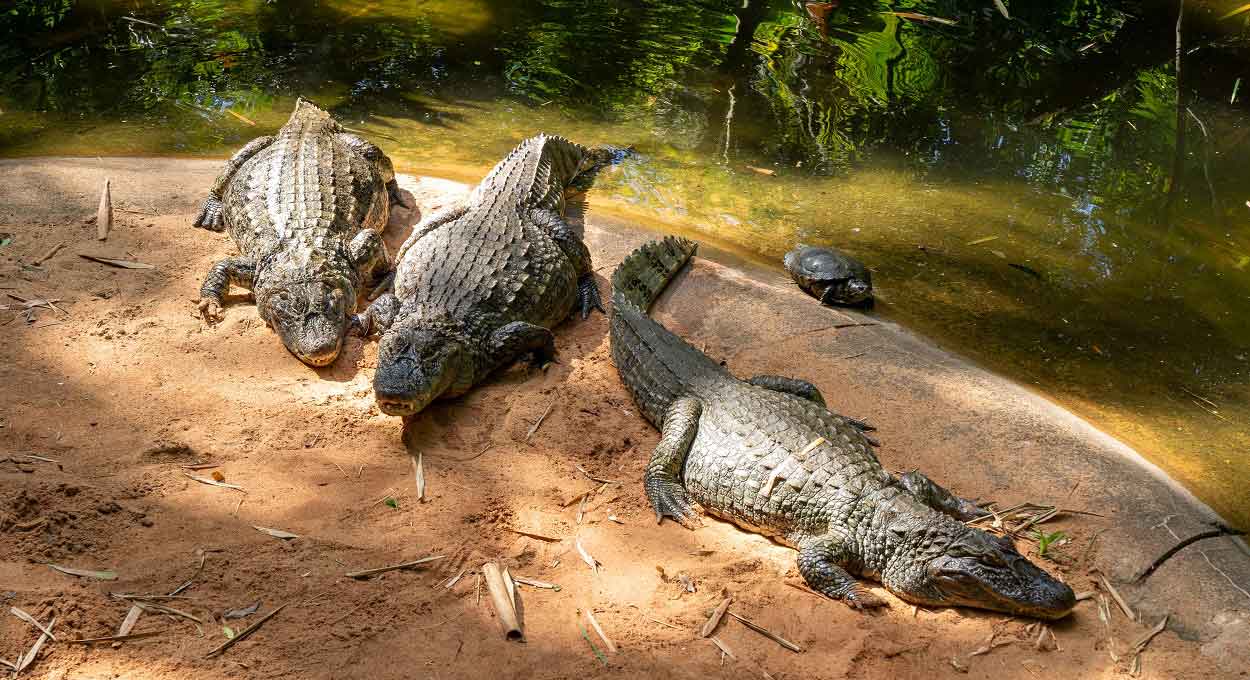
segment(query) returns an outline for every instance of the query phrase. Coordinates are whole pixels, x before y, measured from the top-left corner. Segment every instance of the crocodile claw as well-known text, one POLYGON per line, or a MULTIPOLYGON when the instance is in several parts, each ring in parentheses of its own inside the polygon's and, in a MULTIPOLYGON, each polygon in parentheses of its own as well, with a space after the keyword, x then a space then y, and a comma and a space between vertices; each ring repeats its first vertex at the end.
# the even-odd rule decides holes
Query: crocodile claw
POLYGON ((193 227, 219 232, 223 230, 225 226, 224 221, 224 207, 221 201, 215 197, 209 196, 204 202, 199 214, 193 223, 193 227))
POLYGON ((223 319, 222 311, 219 301, 209 298, 202 298, 197 306, 198 316, 209 324, 217 323, 223 319))
POLYGON ((584 320, 588 318, 593 308, 607 314, 602 304, 600 293, 592 274, 585 274, 579 284, 578 289, 581 314, 581 318, 584 320))
POLYGON ((843 601, 853 609, 860 610, 889 607, 889 603, 866 589, 858 586, 844 596, 843 601))
POLYGON ((668 517, 688 529, 693 530, 702 525, 702 521, 696 513, 692 502, 686 490, 679 484, 672 482, 653 479, 644 480, 648 498, 656 514, 657 524, 662 523, 664 517, 668 517))

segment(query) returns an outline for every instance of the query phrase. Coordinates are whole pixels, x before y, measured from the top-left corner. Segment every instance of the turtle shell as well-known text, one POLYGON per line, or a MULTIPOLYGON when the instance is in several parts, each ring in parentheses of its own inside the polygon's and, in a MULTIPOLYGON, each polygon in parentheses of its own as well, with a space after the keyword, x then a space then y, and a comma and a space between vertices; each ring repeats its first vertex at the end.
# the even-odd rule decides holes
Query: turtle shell
POLYGON ((826 283, 840 280, 855 279, 866 279, 870 276, 865 266, 857 260, 839 252, 826 248, 800 246, 785 256, 785 265, 788 271, 795 276, 805 278, 813 282, 826 283))

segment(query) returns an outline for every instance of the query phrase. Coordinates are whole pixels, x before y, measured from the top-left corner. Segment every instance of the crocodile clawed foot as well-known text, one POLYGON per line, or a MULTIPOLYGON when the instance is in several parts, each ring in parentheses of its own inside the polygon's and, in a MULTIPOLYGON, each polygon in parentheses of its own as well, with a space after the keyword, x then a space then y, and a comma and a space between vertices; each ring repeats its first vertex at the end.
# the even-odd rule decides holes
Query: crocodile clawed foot
POLYGON ((202 228, 211 231, 220 232, 225 228, 224 217, 224 207, 221 201, 211 196, 206 198, 199 214, 193 223, 193 227, 202 228))
POLYGON ((643 482, 647 490, 648 498, 656 514, 657 524, 662 523, 664 517, 668 517, 687 529, 694 530, 702 525, 702 520, 695 511, 693 504, 684 488, 677 483, 657 480, 647 480, 643 482))
POLYGON ((593 274, 585 274, 579 284, 579 298, 581 314, 581 318, 584 320, 588 318, 592 310, 596 309, 606 314, 606 310, 603 307, 599 290, 597 284, 593 278, 593 274))
POLYGON ((889 607, 889 603, 871 592, 861 587, 857 587, 844 596, 843 601, 851 608, 857 610, 864 610, 889 607))
POLYGON ((213 324, 219 322, 223 319, 222 309, 218 301, 208 298, 202 298, 197 306, 198 316, 209 324, 213 324))

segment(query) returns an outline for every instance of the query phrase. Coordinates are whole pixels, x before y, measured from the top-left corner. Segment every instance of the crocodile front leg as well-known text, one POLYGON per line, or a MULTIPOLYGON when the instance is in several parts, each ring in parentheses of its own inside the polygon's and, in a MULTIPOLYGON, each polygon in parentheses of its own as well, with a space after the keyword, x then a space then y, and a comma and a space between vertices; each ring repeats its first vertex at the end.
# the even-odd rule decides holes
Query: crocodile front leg
POLYGON ((934 482, 923 474, 917 471, 911 471, 899 477, 899 483, 921 502, 930 507, 961 521, 968 521, 991 513, 977 506, 975 502, 956 496, 948 490, 934 482))
POLYGON ((522 321, 514 321, 495 330, 490 339, 491 352, 495 368, 510 364, 529 352, 533 354, 532 364, 542 367, 553 361, 556 353, 554 335, 549 329, 522 321))
POLYGON ((587 319, 592 308, 606 313, 603 307, 599 290, 593 274, 590 253, 584 242, 558 212, 547 209, 535 209, 530 212, 530 217, 534 223, 548 233, 569 259, 578 275, 578 294, 581 319, 587 319))
POLYGON ((379 232, 371 230, 366 230, 357 234, 348 244, 348 257, 354 269, 362 275, 362 280, 371 288, 377 285, 390 272, 391 264, 384 240, 379 232))
POLYGON ((236 152, 227 162, 226 166, 218 176, 192 226, 218 232, 224 230, 224 206, 222 202, 227 185, 233 176, 245 162, 270 145, 274 140, 275 136, 264 136, 255 139, 236 152))
POLYGON ((846 563, 848 557, 841 539, 833 536, 822 536, 805 540, 799 543, 798 566, 800 573, 808 584, 815 590, 831 598, 841 600, 854 609, 863 609, 887 606, 888 603, 867 590, 841 565, 846 563))
POLYGON ((200 300, 198 304, 200 317, 211 323, 222 319, 221 308, 224 296, 232 284, 249 289, 254 287, 256 268, 254 260, 248 257, 232 257, 217 262, 210 270, 204 281, 200 291, 200 300))
POLYGON ((752 377, 747 383, 775 391, 791 394, 814 402, 822 406, 826 405, 823 395, 815 385, 807 381, 783 376, 765 374, 752 377))
POLYGON ((695 528, 700 522, 688 493, 681 482, 680 475, 691 446, 697 434, 702 405, 698 399, 686 397, 674 401, 667 410, 662 429, 662 436, 653 453, 643 477, 643 484, 648 499, 656 514, 657 524, 667 516, 689 529, 695 528))
POLYGON ((378 297, 363 313, 352 316, 349 325, 349 332, 365 337, 376 334, 380 335, 386 332, 394 322, 400 309, 400 303, 394 294, 388 292, 378 297))

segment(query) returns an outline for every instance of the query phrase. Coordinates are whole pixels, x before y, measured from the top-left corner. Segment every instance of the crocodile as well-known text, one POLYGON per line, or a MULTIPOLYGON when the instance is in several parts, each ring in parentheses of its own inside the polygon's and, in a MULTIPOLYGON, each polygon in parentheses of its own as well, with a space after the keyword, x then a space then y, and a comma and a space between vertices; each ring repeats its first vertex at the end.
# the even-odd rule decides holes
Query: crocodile
POLYGON ((423 220, 397 252, 393 292, 382 295, 353 321, 358 333, 381 335, 374 384, 376 402, 385 414, 404 416, 417 414, 436 399, 460 396, 495 370, 529 353, 537 365, 544 365, 556 355, 552 327, 580 308, 583 319, 594 309, 603 310, 586 245, 564 217, 567 196, 587 189, 596 171, 621 153, 609 147, 588 149, 559 136, 540 135, 525 140, 493 168, 467 198, 423 220))
POLYGON ((923 605, 976 607, 1043 619, 1063 618, 1075 604, 1073 591, 1019 554, 1010 541, 964 523, 982 511, 915 471, 897 478, 883 468, 860 429, 848 419, 829 411, 819 390, 807 381, 767 374, 743 381, 647 315, 650 305, 695 252, 695 243, 671 236, 646 245, 627 257, 614 273, 610 325, 611 356, 623 380, 647 420, 662 432, 643 476, 643 488, 659 522, 668 517, 691 529, 702 523, 693 505, 696 501, 708 513, 797 549, 798 571, 814 590, 858 609, 886 605, 886 600, 866 589, 856 577, 874 579, 902 600, 923 605))
POLYGON ((399 201, 391 160, 375 145, 344 129, 329 113, 300 97, 289 119, 275 135, 256 138, 234 154, 216 180, 193 226, 213 231, 228 230, 240 254, 214 263, 203 283, 198 306, 200 315, 210 323, 221 320, 224 295, 232 284, 253 290, 261 319, 274 328, 288 350, 309 366, 327 366, 337 358, 360 292, 386 275, 391 265, 381 233, 387 223, 390 200, 399 201))

